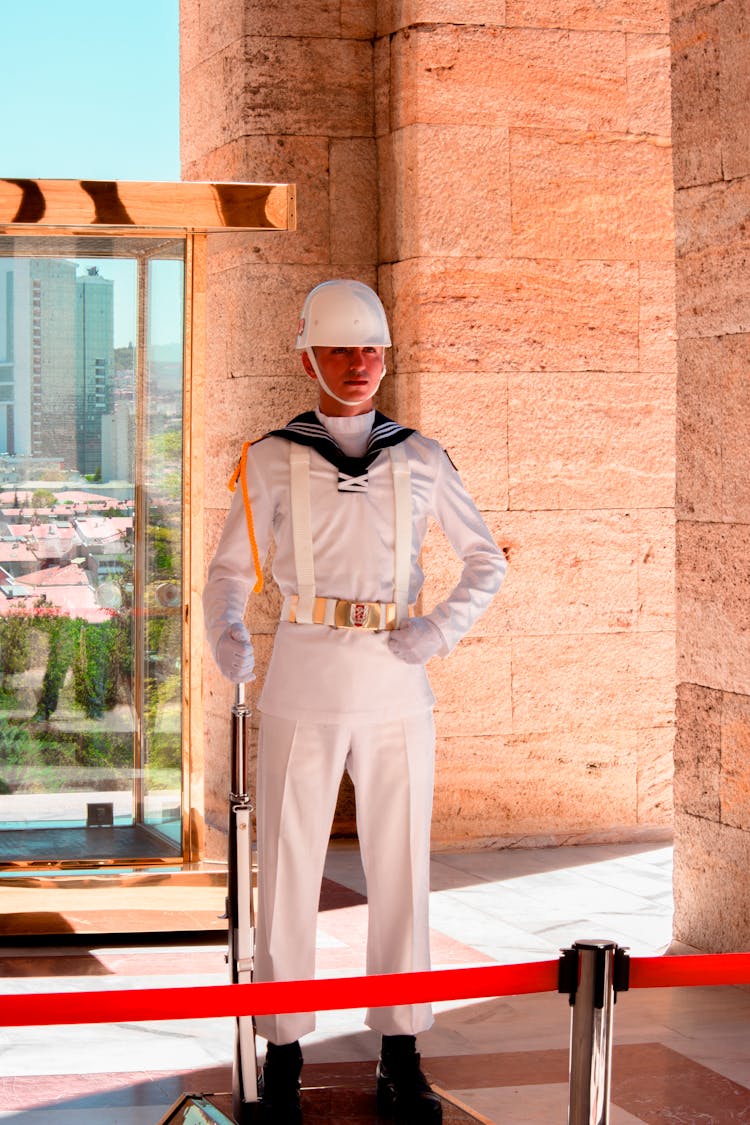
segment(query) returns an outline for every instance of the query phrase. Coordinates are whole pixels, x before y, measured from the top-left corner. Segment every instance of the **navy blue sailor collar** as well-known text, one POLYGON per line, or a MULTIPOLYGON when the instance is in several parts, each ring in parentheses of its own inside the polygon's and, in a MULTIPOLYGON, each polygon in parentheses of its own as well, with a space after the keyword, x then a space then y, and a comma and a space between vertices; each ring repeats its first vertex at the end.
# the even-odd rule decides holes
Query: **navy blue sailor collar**
POLYGON ((311 447, 339 471, 338 491, 367 491, 367 471, 383 450, 401 443, 414 433, 413 429, 404 427, 376 410, 365 454, 360 457, 351 457, 346 455, 318 418, 313 410, 294 417, 285 427, 270 431, 266 436, 276 436, 301 445, 311 447))

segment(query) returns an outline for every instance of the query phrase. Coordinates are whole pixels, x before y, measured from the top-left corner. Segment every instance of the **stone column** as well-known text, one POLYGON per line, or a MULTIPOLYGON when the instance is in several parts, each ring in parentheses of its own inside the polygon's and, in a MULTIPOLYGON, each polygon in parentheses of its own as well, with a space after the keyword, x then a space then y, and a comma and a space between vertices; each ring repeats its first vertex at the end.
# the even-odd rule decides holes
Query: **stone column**
MULTIPOLYGON (((354 276, 375 286, 377 190, 373 97, 374 0, 181 0, 181 85, 182 162, 184 179, 295 182, 298 190, 298 231, 287 234, 225 235, 209 241, 208 346, 205 491, 206 497, 205 558, 211 559, 231 498, 225 486, 245 439, 254 438, 315 404, 313 388, 293 350, 299 314, 307 290, 331 276, 354 276)), ((204 672, 207 837, 209 852, 223 849, 231 687, 221 678, 207 652, 204 672)), ((268 582, 266 593, 253 599, 249 616, 254 638, 260 683, 268 658, 281 604, 268 582)), ((341 815, 351 831, 354 825, 346 808, 341 815)))
POLYGON ((748 948, 750 940, 750 780, 750 463, 747 455, 750 418, 750 290, 748 285, 750 186, 750 18, 743 0, 724 0, 714 5, 672 0, 673 104, 678 336, 677 525, 678 719, 675 764, 675 938, 703 950, 726 951, 748 948))
MULTIPOLYGON (((223 486, 243 438, 256 435, 313 402, 290 348, 302 297, 312 284, 328 276, 353 275, 378 286, 390 313, 396 347, 382 405, 444 443, 511 561, 507 584, 491 611, 449 659, 430 664, 437 697, 438 764, 434 840, 453 845, 649 837, 670 831, 674 700, 674 316, 667 0, 613 0, 591 6, 558 0, 182 0, 183 156, 185 178, 292 180, 299 186, 299 229, 295 234, 225 238, 212 254, 209 306, 208 438, 206 556, 210 557, 229 500, 223 486)), ((227 786, 221 770, 228 691, 207 661, 207 752, 217 763, 206 775, 218 808, 227 786)), ((436 533, 426 546, 424 606, 429 609, 458 576, 451 551, 436 533)), ((278 606, 270 595, 253 605, 252 620, 262 673, 278 606)))
MULTIPOLYGON (((380 286, 393 311, 398 406, 403 417, 443 441, 510 559, 507 583, 490 612, 449 660, 430 665, 438 699, 439 757, 434 823, 437 839, 497 843, 648 837, 670 832, 674 704, 673 524, 675 372, 668 20, 666 2, 589 4, 483 0, 412 0, 380 4, 375 74, 380 192, 380 286)), ((441 537, 432 537, 425 554, 428 608, 458 574, 441 537)))

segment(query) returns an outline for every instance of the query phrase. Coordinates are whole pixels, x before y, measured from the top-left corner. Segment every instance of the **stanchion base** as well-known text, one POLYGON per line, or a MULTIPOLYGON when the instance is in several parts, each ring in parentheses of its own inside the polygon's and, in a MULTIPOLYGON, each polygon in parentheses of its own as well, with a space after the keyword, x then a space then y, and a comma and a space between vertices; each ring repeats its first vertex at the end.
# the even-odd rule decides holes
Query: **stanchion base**
MULTIPOLYGON (((302 1088, 302 1102, 305 1125, 319 1125, 333 1121, 349 1125, 389 1125, 389 1119, 378 1117, 374 1093, 370 1090, 333 1086, 302 1088)), ((183 1095, 157 1125, 248 1125, 245 1121, 236 1124, 232 1112, 230 1094, 201 1095, 183 1095)), ((489 1119, 476 1112, 441 1089, 433 1086, 433 1090, 440 1097, 443 1110, 443 1125, 464 1125, 471 1122, 490 1125, 489 1119)), ((246 1106, 248 1121, 253 1121, 256 1114, 256 1106, 246 1106)), ((257 1119, 262 1123, 262 1108, 257 1119)))

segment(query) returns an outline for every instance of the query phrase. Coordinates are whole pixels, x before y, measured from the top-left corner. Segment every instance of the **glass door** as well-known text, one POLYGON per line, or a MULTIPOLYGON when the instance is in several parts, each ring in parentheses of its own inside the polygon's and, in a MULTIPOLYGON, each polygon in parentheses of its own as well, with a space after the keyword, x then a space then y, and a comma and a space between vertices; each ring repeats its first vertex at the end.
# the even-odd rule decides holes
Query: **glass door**
POLYGON ((71 866, 176 861, 182 854, 183 828, 182 634, 183 576, 183 377, 186 238, 108 237, 33 238, 0 236, 0 866, 71 866))

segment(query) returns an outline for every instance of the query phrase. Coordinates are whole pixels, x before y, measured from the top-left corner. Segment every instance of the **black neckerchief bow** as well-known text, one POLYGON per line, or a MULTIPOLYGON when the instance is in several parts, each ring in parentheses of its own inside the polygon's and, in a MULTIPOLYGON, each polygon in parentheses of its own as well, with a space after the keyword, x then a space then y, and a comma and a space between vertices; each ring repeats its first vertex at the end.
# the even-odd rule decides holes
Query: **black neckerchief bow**
POLYGON ((295 443, 311 447, 338 470, 338 491, 361 492, 367 491, 369 467, 383 450, 401 443, 416 431, 402 426, 376 410, 365 454, 360 457, 349 457, 342 450, 312 410, 294 418, 283 428, 270 431, 266 436, 278 436, 295 443))

